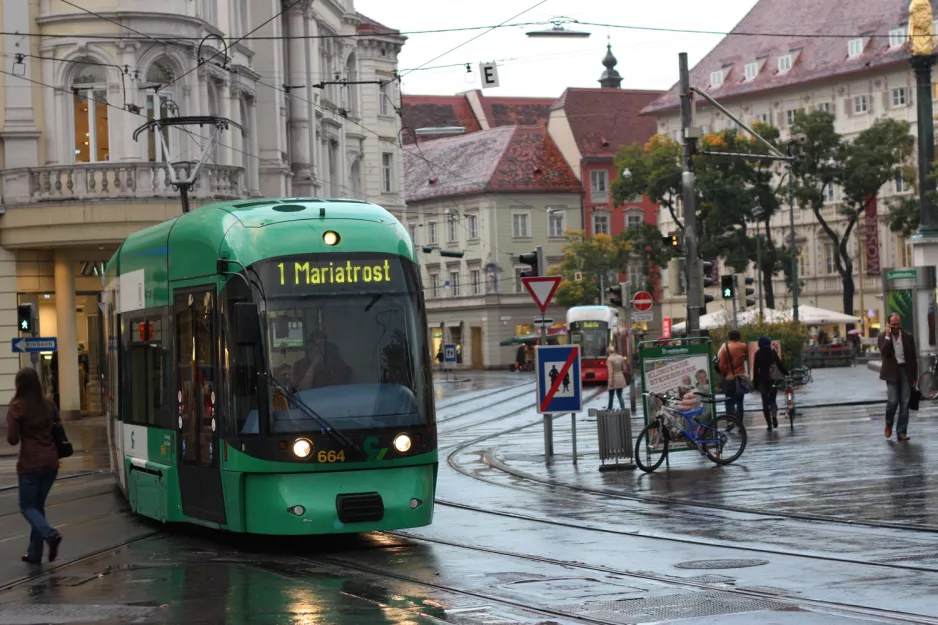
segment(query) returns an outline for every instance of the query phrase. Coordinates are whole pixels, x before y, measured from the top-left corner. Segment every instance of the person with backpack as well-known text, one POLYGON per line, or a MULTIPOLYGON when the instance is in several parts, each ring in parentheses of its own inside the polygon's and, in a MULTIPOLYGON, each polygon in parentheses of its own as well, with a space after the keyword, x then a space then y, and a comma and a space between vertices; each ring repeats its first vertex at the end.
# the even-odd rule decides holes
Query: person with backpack
POLYGON ((775 386, 774 381, 780 378, 779 372, 787 376, 789 372, 782 363, 777 352, 772 347, 771 337, 763 336, 758 339, 758 349, 754 357, 752 378, 755 385, 760 391, 762 400, 763 412, 769 431, 778 427, 776 398, 778 390, 775 386))
POLYGON ((53 563, 57 557, 62 537, 50 524, 46 518, 44 507, 46 499, 55 481, 59 467, 59 452, 53 429, 60 424, 58 411, 54 403, 43 395, 41 382, 35 368, 22 368, 15 377, 15 393, 7 411, 7 441, 12 446, 21 445, 17 465, 20 510, 31 527, 28 549, 21 561, 31 564, 41 564, 44 544, 48 545, 48 560, 53 563))
MULTIPOLYGON (((717 356, 718 369, 723 378, 723 389, 725 396, 726 413, 742 422, 744 414, 743 403, 745 394, 749 390, 745 375, 748 352, 747 346, 740 341, 740 332, 734 329, 729 331, 727 341, 720 349, 717 356)), ((732 425, 726 429, 731 430, 732 425)))

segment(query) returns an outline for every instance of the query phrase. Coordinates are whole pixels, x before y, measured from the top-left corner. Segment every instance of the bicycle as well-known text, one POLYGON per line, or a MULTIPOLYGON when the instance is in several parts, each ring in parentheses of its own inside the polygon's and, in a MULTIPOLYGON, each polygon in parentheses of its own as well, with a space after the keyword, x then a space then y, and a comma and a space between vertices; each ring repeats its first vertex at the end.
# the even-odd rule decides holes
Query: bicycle
POLYGON ((789 419, 791 432, 794 430, 793 426, 796 413, 794 398, 794 389, 795 385, 793 376, 791 374, 781 379, 773 381, 775 387, 784 390, 786 397, 786 403, 784 411, 789 419))
POLYGON ((793 367, 790 371, 790 375, 794 384, 798 386, 802 386, 807 384, 813 382, 813 378, 811 369, 806 364, 798 367, 793 367))
MULTIPOLYGON (((659 399, 660 404, 653 420, 641 431, 635 444, 634 457, 637 466, 646 473, 650 473, 657 469, 668 455, 671 443, 685 442, 688 448, 696 448, 699 452, 717 465, 727 465, 738 459, 746 449, 747 433, 741 420, 724 414, 715 418, 709 425, 696 420, 704 411, 703 406, 684 412, 668 405, 678 402, 673 396, 647 392, 643 396, 659 399), (655 462, 647 464, 643 461, 641 447, 644 442, 648 459, 659 445, 663 445, 660 455, 655 462), (725 455, 725 450, 729 443, 738 439, 740 443, 739 450, 729 456, 725 455), (736 427, 736 432, 731 437, 730 430, 736 427)), ((716 401, 711 394, 696 391, 694 393, 713 405, 715 415, 716 401)))
POLYGON ((938 396, 938 382, 936 382, 936 375, 938 375, 938 354, 930 354, 932 362, 928 369, 920 375, 918 382, 918 387, 924 399, 933 400, 938 396))

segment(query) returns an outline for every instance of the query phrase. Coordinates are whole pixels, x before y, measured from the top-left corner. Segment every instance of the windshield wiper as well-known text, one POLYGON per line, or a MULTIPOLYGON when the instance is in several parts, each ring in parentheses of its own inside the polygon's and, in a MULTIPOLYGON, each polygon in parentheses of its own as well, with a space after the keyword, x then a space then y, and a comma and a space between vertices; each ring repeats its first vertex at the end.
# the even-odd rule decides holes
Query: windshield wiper
POLYGON ((324 419, 310 407, 299 397, 292 391, 278 380, 268 370, 265 374, 267 378, 268 384, 274 384, 307 415, 319 424, 324 434, 328 434, 339 440, 343 449, 351 447, 356 450, 360 450, 354 442, 324 419))

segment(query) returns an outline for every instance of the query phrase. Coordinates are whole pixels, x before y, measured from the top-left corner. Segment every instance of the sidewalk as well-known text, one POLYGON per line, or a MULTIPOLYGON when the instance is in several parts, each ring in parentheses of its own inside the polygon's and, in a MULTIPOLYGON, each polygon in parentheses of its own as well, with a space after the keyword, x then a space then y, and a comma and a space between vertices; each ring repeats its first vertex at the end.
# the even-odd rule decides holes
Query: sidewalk
MULTIPOLYGON (((97 416, 75 421, 64 422, 65 431, 74 448, 74 454, 70 457, 62 460, 59 475, 65 476, 110 469, 110 463, 105 416, 97 416)), ((15 485, 17 481, 16 466, 19 448, 9 445, 6 438, 6 427, 0 433, 0 489, 15 485)))

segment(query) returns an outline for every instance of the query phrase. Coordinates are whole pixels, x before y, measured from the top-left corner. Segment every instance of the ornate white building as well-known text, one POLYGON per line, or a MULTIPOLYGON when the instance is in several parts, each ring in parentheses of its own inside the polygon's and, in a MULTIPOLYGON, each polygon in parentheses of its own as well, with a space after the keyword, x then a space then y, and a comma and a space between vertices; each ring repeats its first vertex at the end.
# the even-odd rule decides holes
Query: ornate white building
MULTIPOLYGON (((151 130, 132 136, 146 120, 170 116, 224 116, 244 128, 224 130, 190 194, 193 209, 210 202, 250 197, 293 196, 352 197, 374 201, 401 217, 403 176, 399 145, 397 56, 406 38, 356 12, 352 0, 166 0, 157 4, 133 0, 64 3, 54 0, 4 0, 0 6, 0 33, 2 49, 0 81, 0 344, 16 336, 16 304, 30 302, 39 306, 39 334, 58 337, 59 384, 63 412, 95 412, 100 398, 94 379, 102 343, 98 333, 99 269, 128 234, 180 213, 179 194, 168 181, 167 159, 182 173, 200 154, 210 135, 209 127, 170 128, 161 138, 151 130), (90 370, 86 379, 78 366, 79 345, 89 351, 90 370)), ((0 406, 11 393, 15 371, 27 361, 15 353, 0 354, 0 406)))

